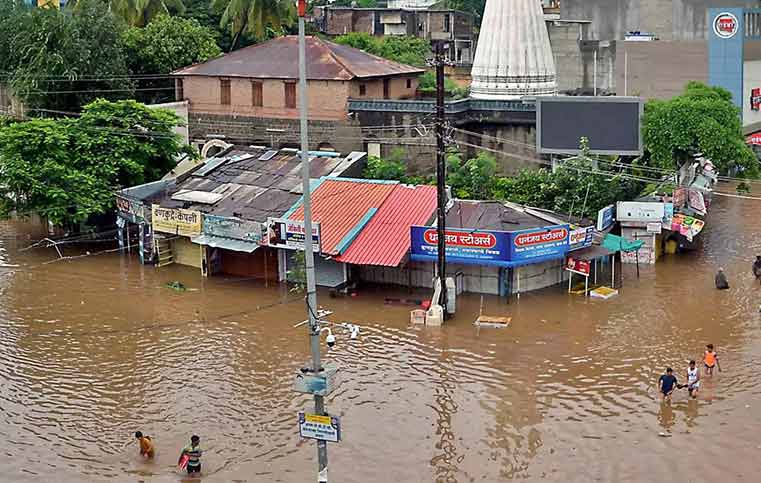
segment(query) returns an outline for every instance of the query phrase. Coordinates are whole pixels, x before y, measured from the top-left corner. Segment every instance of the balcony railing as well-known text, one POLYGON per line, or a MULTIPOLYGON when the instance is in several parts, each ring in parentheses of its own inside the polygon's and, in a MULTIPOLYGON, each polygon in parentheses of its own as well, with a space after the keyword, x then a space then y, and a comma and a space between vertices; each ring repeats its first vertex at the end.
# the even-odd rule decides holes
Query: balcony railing
MULTIPOLYGON (((435 112, 435 100, 367 100, 349 99, 349 112, 365 111, 376 112, 389 112, 429 114, 435 112)), ((461 99, 445 102, 445 113, 450 114, 459 114, 471 111, 500 111, 531 112, 535 111, 535 105, 531 103, 525 103, 521 101, 461 99)))

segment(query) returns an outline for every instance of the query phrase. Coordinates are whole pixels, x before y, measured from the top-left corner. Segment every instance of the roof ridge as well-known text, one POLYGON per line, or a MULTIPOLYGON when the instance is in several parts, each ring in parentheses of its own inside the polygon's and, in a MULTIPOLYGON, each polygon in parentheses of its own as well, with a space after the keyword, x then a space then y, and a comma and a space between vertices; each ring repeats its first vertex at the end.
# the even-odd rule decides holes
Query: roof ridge
POLYGON ((353 71, 353 70, 348 67, 338 56, 334 51, 329 44, 338 45, 332 42, 326 41, 318 37, 312 36, 327 49, 330 55, 343 69, 354 77, 358 77, 353 71))

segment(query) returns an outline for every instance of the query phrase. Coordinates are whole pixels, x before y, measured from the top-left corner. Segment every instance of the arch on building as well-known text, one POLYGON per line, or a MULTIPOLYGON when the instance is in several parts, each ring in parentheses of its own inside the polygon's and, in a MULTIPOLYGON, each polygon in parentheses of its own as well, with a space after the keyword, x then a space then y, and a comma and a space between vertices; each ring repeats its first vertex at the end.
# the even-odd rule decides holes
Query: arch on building
POLYGON ((201 157, 206 158, 214 155, 232 146, 231 144, 219 139, 214 139, 209 141, 204 144, 201 150, 201 157))

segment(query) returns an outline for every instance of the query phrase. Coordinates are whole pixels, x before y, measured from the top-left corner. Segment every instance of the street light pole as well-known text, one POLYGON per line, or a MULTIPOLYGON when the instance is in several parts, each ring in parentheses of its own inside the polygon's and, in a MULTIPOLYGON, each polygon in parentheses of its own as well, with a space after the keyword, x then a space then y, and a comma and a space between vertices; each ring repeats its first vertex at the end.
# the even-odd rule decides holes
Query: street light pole
MULTIPOLYGON (((307 293, 306 300, 308 315, 308 325, 312 358, 312 368, 313 374, 318 375, 322 370, 320 359, 320 323, 317 317, 317 304, 313 247, 309 156, 308 141, 306 64, 305 41, 305 26, 306 0, 298 0, 298 7, 299 85, 299 109, 303 195, 304 229, 304 247, 307 293)), ((317 440, 318 472, 318 482, 327 482, 327 443, 323 440, 317 440)), ((326 415, 323 395, 314 395, 315 415, 326 415)))

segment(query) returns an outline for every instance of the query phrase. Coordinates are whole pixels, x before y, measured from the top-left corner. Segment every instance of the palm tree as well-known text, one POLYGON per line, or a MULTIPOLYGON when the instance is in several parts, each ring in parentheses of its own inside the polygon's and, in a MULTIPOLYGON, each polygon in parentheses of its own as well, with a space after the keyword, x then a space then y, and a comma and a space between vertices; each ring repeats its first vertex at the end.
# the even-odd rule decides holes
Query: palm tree
MULTIPOLYGON (((143 27, 149 23, 152 19, 161 14, 182 13, 186 10, 182 0, 108 0, 109 7, 114 15, 124 20, 128 25, 136 27, 143 27)), ((66 2, 68 8, 76 8, 79 2, 78 0, 70 0, 66 2)))
POLYGON ((213 0, 212 7, 219 10, 224 10, 220 23, 221 27, 230 27, 233 38, 231 50, 235 49, 243 33, 249 33, 260 39, 264 37, 268 28, 279 30, 292 24, 295 17, 295 2, 290 0, 213 0))

